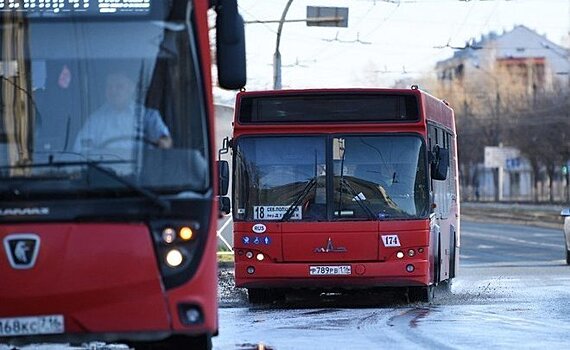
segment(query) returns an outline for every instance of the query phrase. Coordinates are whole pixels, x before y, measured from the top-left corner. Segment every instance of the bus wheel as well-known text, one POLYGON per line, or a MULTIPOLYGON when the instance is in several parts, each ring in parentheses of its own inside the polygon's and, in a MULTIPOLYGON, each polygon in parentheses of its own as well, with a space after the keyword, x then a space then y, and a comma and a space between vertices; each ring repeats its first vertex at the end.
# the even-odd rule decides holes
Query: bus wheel
POLYGON ((456 273, 456 267, 455 265, 457 244, 456 241, 456 234, 454 230, 452 235, 451 242, 451 252, 450 256, 449 273, 449 281, 451 281, 451 279, 455 277, 456 273))
POLYGON ((408 298, 409 302, 429 302, 433 301, 435 292, 434 284, 429 286, 415 287, 408 287, 408 298))
POLYGON ((567 247, 566 250, 566 261, 567 265, 570 265, 570 248, 567 247))
POLYGON ((248 288, 248 301, 253 304, 264 304, 269 303, 272 301, 271 290, 267 289, 253 288, 248 288))
POLYGON ((198 336, 189 336, 175 335, 161 341, 153 342, 126 342, 130 349, 131 348, 138 350, 176 350, 189 349, 212 350, 212 340, 210 334, 205 334, 198 336))
POLYGON ((255 304, 267 304, 271 303, 275 301, 280 302, 285 301, 286 293, 285 295, 285 290, 281 289, 276 289, 254 288, 248 288, 248 299, 250 303, 255 304))
POLYGON ((212 350, 213 346, 212 345, 212 340, 210 335, 201 335, 203 336, 189 337, 174 337, 172 342, 167 349, 175 349, 179 350, 186 349, 195 349, 212 350))
POLYGON ((448 279, 443 281, 438 284, 438 291, 440 291, 444 293, 451 293, 452 288, 453 280, 452 278, 448 278, 448 279))

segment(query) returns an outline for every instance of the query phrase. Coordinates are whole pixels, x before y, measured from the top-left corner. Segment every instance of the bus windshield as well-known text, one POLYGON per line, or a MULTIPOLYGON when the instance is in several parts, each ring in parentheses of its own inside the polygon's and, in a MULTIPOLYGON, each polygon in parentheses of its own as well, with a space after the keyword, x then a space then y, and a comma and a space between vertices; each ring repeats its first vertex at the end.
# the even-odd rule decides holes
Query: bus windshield
POLYGON ((191 23, 163 18, 130 18, 116 22, 90 16, 67 18, 51 21, 30 19, 20 12, 4 12, 0 24, 0 38, 11 45, 2 45, 0 70, 0 193, 17 190, 30 196, 53 193, 67 194, 132 191, 133 185, 159 193, 177 193, 183 191, 206 192, 209 188, 207 135, 203 93, 195 48, 195 40, 191 23), (126 180, 117 181, 94 170, 94 162, 126 180))
POLYGON ((414 135, 343 135, 339 136, 276 136, 242 137, 237 141, 235 159, 234 217, 238 220, 317 221, 338 220, 381 220, 425 218, 428 214, 429 194, 426 169, 425 146, 421 138, 414 135))

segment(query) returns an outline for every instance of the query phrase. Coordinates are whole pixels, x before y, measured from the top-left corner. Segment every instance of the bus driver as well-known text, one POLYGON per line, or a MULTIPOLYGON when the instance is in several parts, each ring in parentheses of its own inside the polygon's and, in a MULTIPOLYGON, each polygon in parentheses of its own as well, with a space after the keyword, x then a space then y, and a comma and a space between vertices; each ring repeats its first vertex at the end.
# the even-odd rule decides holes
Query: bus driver
POLYGON ((172 148, 172 140, 168 129, 157 110, 145 107, 135 102, 136 83, 124 73, 112 73, 107 76, 105 94, 106 102, 92 114, 79 132, 75 141, 74 150, 80 152, 88 150, 123 149, 134 149, 136 142, 142 140, 145 144, 149 144, 159 148, 172 148), (142 123, 142 136, 140 133, 142 123))

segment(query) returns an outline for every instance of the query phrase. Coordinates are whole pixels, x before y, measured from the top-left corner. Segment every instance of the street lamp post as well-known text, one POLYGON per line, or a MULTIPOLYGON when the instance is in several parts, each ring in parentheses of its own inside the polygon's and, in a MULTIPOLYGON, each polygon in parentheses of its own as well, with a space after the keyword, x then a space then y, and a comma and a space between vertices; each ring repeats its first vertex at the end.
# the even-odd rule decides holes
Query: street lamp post
POLYGON ((293 0, 288 0, 281 17, 278 28, 276 42, 276 46, 274 55, 273 66, 273 78, 274 84, 273 88, 276 90, 281 89, 282 85, 281 80, 281 56, 279 50, 280 41, 282 29, 284 24, 287 13, 290 7, 293 0))
MULTIPOLYGON (((307 26, 314 26, 316 25, 326 27, 348 27, 348 8, 334 7, 319 7, 307 6, 307 18, 300 20, 285 20, 288 11, 293 1, 294 0, 288 0, 281 17, 277 32, 276 45, 273 63, 273 73, 274 89, 277 90, 282 88, 281 76, 281 56, 279 50, 281 35, 284 23, 287 22, 306 22, 307 26)), ((254 23, 272 23, 276 21, 257 21, 254 23)))

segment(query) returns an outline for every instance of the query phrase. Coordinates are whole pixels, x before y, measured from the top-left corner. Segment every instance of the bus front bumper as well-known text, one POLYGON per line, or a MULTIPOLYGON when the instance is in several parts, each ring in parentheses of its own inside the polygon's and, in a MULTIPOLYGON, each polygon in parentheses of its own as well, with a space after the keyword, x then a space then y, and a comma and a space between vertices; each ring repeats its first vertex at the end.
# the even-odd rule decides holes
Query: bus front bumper
POLYGON ((301 263, 276 263, 272 262, 262 263, 253 260, 244 262, 235 262, 235 278, 237 287, 246 288, 354 288, 391 287, 422 286, 430 285, 431 281, 428 261, 422 260, 413 260, 382 262, 369 262, 325 263, 321 262, 301 263))

